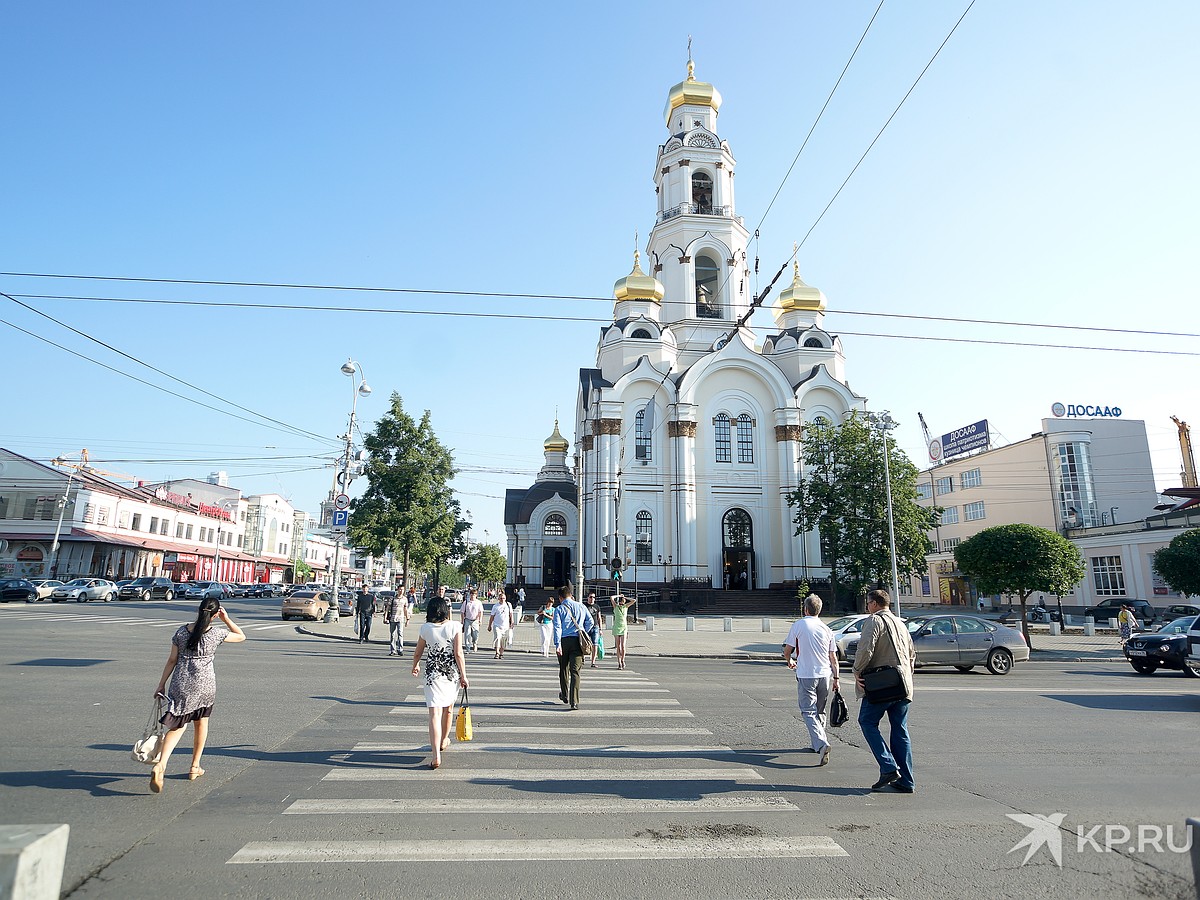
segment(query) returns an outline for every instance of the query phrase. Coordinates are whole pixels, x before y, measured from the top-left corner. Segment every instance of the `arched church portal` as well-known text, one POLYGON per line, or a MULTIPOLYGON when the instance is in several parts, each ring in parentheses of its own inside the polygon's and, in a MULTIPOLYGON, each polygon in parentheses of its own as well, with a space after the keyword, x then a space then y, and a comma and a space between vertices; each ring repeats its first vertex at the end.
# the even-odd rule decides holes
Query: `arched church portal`
POLYGON ((725 514, 722 521, 723 565, 723 587, 727 590, 756 590, 752 521, 750 515, 744 509, 732 508, 725 514))

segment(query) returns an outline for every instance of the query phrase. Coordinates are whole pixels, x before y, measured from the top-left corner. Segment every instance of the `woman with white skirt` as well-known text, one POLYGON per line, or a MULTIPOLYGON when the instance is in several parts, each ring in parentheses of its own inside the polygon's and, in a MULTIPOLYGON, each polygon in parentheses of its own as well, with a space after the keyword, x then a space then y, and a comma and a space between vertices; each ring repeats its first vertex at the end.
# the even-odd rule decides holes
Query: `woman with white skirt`
POLYGON ((417 677, 422 657, 425 661, 424 692, 429 715, 429 732, 432 755, 430 769, 439 768, 441 761, 441 752, 449 748, 451 711, 456 699, 458 688, 469 688, 462 642, 462 625, 450 618, 450 602, 440 596, 430 600, 427 607, 427 622, 421 627, 414 655, 412 675, 417 677))

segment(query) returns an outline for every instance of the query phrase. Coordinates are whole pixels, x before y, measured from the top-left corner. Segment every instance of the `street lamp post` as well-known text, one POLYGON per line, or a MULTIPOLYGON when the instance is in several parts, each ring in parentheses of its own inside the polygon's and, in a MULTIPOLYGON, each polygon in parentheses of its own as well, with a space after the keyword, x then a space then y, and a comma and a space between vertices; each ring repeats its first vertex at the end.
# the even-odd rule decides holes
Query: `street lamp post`
MULTIPOLYGON (((48 574, 50 578, 57 578, 58 557, 60 546, 60 538, 66 509, 69 504, 69 493, 73 480, 82 466, 81 462, 78 466, 73 466, 62 496, 57 503, 60 509, 51 550, 51 561, 48 574)), ((66 463, 61 457, 54 461, 61 465, 66 463)))
POLYGON ((897 426, 887 410, 874 414, 869 414, 869 420, 878 426, 882 435, 885 470, 885 481, 892 580, 891 584, 895 615, 901 616, 900 601, 898 586, 898 568, 894 526, 893 500, 890 476, 890 455, 888 443, 888 432, 897 426))
MULTIPOLYGON (((372 389, 367 385, 361 364, 350 358, 341 367, 341 372, 352 379, 352 406, 349 419, 349 424, 345 437, 344 457, 338 479, 340 490, 345 492, 353 478, 351 471, 353 448, 353 435, 355 426, 357 400, 359 396, 368 397, 372 389), (358 377, 357 388, 354 384, 356 373, 358 377)), ((338 605, 341 579, 340 564, 340 555, 343 532, 335 531, 334 535, 335 541, 333 559, 334 566, 332 600, 329 617, 331 621, 338 621, 338 605)))

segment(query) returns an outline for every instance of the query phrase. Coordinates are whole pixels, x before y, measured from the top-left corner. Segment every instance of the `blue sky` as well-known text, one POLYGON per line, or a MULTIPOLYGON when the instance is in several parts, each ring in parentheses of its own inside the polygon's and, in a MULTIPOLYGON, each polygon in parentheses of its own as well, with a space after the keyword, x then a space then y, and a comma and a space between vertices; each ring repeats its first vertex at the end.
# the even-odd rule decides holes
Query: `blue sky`
MULTIPOLYGON (((306 436, 249 423, 158 392, 0 324, 6 387, 0 446, 41 459, 87 447, 99 467, 153 479, 226 471, 243 492, 278 491, 313 512, 331 483, 332 438, 344 430, 352 391, 338 367, 352 355, 375 391, 357 407, 367 429, 395 390, 411 412, 427 410, 464 471, 455 482, 479 539, 500 540, 504 488, 529 485, 558 411, 570 440, 578 369, 594 363, 599 320, 612 317, 610 301, 448 296, 424 290, 607 297, 654 221, 653 169, 668 88, 684 78, 689 33, 698 75, 724 95, 718 128, 738 159, 737 212, 760 231, 761 289, 814 222, 969 3, 885 1, 853 64, 768 215, 763 215, 877 3, 631 4, 420 5, 391 3, 9 4, 0 13, 5 35, 0 270, 6 272, 400 288, 417 293, 375 293, 0 276, 0 290, 177 378, 311 434, 306 436), (31 295, 229 303, 226 307, 36 298, 31 295), (313 309, 251 309, 245 303, 313 309)), ((1200 426, 1195 387, 1200 345, 1192 338, 866 317, 866 312, 1193 333, 1200 177, 1196 164, 1200 7, 1190 2, 978 2, 799 252, 802 275, 829 297, 828 329, 843 336, 850 386, 900 421, 899 442, 918 464, 925 460, 917 410, 938 434, 987 417, 999 443, 1027 438, 1056 401, 1111 405, 1147 422, 1160 489, 1179 483, 1173 413, 1200 426), (1132 352, 996 346, 967 339, 1123 348, 1132 352)), ((0 297, 4 320, 120 370, 228 409, 0 297)), ((752 323, 765 335, 772 320, 760 312, 752 323)))

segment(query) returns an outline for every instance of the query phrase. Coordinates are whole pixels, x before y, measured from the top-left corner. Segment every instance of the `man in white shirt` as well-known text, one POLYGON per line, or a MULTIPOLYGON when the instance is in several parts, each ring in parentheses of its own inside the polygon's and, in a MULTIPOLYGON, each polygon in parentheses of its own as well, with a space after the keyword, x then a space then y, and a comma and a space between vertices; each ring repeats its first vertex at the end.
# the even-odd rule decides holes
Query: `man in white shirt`
POLYGON ((822 607, 822 599, 811 593, 803 602, 803 616, 792 625, 782 649, 787 667, 795 670, 798 684, 798 700, 800 711, 810 734, 811 752, 820 753, 820 766, 828 763, 831 748, 825 730, 826 710, 830 693, 830 681, 834 691, 839 686, 836 642, 832 632, 819 618, 822 607))
MULTIPOLYGON (((471 653, 477 650, 479 631, 482 619, 483 605, 479 600, 477 590, 473 588, 469 590, 468 599, 461 604, 460 611, 463 630, 463 643, 464 649, 471 653)), ((444 595, 444 587, 439 589, 444 595)))

